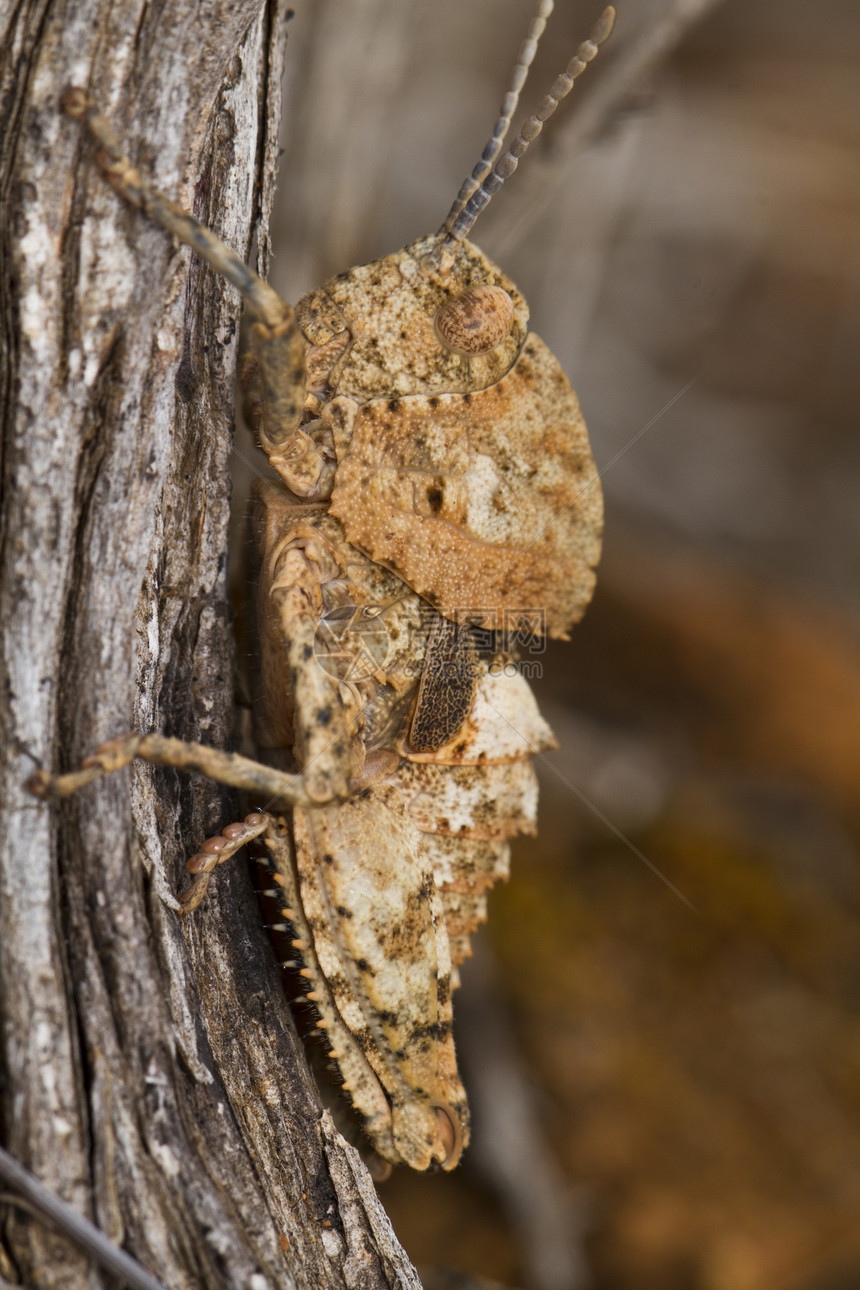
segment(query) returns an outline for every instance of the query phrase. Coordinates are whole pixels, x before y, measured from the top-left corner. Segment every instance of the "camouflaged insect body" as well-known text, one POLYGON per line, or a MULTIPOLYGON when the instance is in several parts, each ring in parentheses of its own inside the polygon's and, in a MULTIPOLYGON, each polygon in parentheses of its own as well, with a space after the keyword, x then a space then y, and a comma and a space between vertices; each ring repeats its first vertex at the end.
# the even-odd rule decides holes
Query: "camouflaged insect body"
POLYGON ((37 772, 29 786, 40 795, 66 795, 138 758, 208 774, 268 805, 204 842, 186 866, 196 877, 180 899, 184 913, 200 904, 215 868, 256 838, 267 846, 293 944, 333 1060, 372 1144, 386 1160, 419 1169, 455 1167, 468 1137, 468 1112, 452 1040, 452 993, 492 885, 508 874, 510 837, 534 831, 538 796, 532 758, 555 742, 513 657, 523 634, 564 638, 592 595, 602 519, 600 488, 576 397, 554 356, 528 328, 527 305, 515 285, 464 236, 610 32, 614 13, 608 9, 503 156, 499 155, 517 96, 553 4, 540 0, 491 139, 440 233, 332 279, 292 309, 217 237, 152 187, 124 155, 108 123, 83 88, 66 92, 64 110, 85 121, 99 146, 98 163, 116 192, 197 252, 241 291, 252 322, 243 374, 251 421, 275 475, 256 489, 253 510, 259 669, 255 713, 258 760, 153 733, 118 736, 66 776, 37 772))
POLYGON ((270 459, 291 490, 327 477, 331 504, 303 502, 266 484, 256 492, 262 677, 258 744, 291 749, 320 802, 341 794, 343 766, 349 767, 349 800, 292 814, 293 915, 314 1003, 356 1109, 381 1155, 423 1169, 436 1160, 452 1168, 469 1136, 466 1098, 458 1076, 451 1032, 451 994, 472 933, 485 916, 487 891, 508 872, 510 836, 535 829, 537 791, 531 757, 555 743, 526 683, 504 653, 505 634, 544 610, 547 632, 562 636, 590 597, 599 538, 600 493, 577 402, 557 362, 527 327, 527 306, 514 285, 477 248, 465 243, 446 272, 427 267, 440 240, 431 237, 373 264, 339 275, 295 310, 309 345, 303 458, 270 459), (483 287, 500 288, 512 303, 510 333, 484 355, 452 352, 440 336, 436 319, 450 302, 483 287), (493 657, 469 655, 470 632, 457 619, 495 629, 493 657), (469 686, 445 682, 458 663, 469 671, 469 686), (439 654, 438 636, 447 632, 449 655, 439 654))

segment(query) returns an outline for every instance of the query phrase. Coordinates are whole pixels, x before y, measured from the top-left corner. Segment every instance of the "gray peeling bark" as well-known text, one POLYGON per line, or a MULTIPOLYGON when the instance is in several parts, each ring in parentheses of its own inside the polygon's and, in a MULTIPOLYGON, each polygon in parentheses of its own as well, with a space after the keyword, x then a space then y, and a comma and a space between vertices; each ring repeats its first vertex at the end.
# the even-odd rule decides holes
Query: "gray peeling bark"
MULTIPOLYGON (((274 173, 285 21, 281 0, 172 0, 21 0, 0 10, 0 93, 2 97, 2 513, 0 585, 3 846, 0 850, 0 1138, 12 1154, 171 1287, 418 1286, 359 1161, 321 1113, 246 879, 227 872, 198 914, 180 922, 173 901, 189 851, 235 816, 235 803, 212 784, 141 765, 90 787, 61 807, 37 804, 23 788, 34 767, 71 768, 102 739, 130 729, 161 731, 222 746, 229 744, 231 647, 224 578, 232 388, 239 306, 235 293, 114 196, 94 169, 92 144, 59 107, 68 85, 90 86, 139 164, 244 254, 266 227, 274 173)), ((0 1209, 0 1277, 40 1287, 99 1286, 102 1274, 45 1225, 5 1203, 0 1209)))

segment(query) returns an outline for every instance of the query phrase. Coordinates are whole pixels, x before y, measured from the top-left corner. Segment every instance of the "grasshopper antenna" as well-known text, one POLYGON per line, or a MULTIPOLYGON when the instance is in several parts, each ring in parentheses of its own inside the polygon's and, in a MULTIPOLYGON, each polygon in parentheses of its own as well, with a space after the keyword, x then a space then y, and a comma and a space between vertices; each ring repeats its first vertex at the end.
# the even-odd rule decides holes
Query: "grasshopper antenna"
POLYGON ((509 86, 501 105, 500 114, 495 124, 493 132, 484 149, 480 160, 462 186, 440 231, 446 233, 450 232, 457 217, 490 172, 500 152, 518 104, 521 91, 524 85, 547 21, 553 12, 555 0, 540 0, 526 38, 520 48, 517 61, 512 72, 509 86))
MULTIPOLYGON (((540 102, 535 113, 525 120, 518 136, 504 155, 500 157, 491 171, 487 168, 484 178, 465 202, 461 202, 461 196, 471 183, 471 179, 466 181, 440 233, 445 235, 440 252, 450 252, 465 238, 492 197, 516 169, 521 157, 541 131, 545 122, 555 111, 562 99, 569 94, 576 80, 596 56, 599 46, 610 36, 615 20, 615 9, 609 5, 604 11, 589 38, 580 45, 563 73, 557 77, 549 92, 540 102)), ((504 120, 503 114, 485 151, 485 156, 490 153, 499 134, 499 126, 504 120)), ((541 4, 532 27, 532 32, 541 19, 546 5, 541 4)), ((522 61, 522 53, 511 83, 516 86, 522 61)), ((480 162, 473 172, 473 177, 482 168, 480 162)), ((500 149, 503 139, 501 134, 496 152, 500 149)), ((523 51, 530 44, 527 39, 523 51)))

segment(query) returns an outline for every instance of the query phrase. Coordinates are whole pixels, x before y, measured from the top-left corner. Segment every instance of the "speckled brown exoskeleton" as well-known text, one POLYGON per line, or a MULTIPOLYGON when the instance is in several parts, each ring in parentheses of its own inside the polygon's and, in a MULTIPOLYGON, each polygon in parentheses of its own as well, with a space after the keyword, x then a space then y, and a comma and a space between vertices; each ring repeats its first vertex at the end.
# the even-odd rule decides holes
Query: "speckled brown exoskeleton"
POLYGON ((552 1, 541 0, 492 137, 441 229, 376 262, 341 273, 291 308, 211 233, 152 188, 123 155, 106 121, 81 89, 67 91, 66 112, 85 119, 100 148, 98 163, 117 192, 195 250, 241 290, 252 325, 243 375, 252 421, 274 474, 254 500, 259 652, 258 761, 154 734, 124 735, 100 747, 77 773, 34 776, 33 791, 62 796, 138 757, 206 773, 267 805, 205 842, 187 866, 196 877, 180 901, 185 912, 199 904, 215 867, 257 837, 266 845, 308 991, 349 1095, 373 1145, 384 1158, 420 1169, 455 1166, 468 1137, 468 1114, 453 1047, 451 995, 473 931, 485 916, 487 890, 507 873, 509 837, 535 829, 536 787, 531 758, 554 741, 511 654, 523 631, 564 638, 591 598, 603 519, 600 489, 577 399, 558 362, 528 326, 527 304, 513 283, 465 237, 474 221, 609 33, 614 13, 609 9, 503 156, 503 139, 552 1))

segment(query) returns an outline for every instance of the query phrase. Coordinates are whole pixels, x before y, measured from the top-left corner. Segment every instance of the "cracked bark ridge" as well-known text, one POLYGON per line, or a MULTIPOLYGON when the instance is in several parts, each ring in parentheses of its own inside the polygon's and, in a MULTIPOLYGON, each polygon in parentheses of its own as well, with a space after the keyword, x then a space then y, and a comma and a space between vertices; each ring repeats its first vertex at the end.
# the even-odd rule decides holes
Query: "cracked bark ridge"
MULTIPOLYGON (((419 1287, 359 1160, 322 1114, 245 877, 226 873, 202 911, 181 924, 171 904, 188 853, 236 812, 228 794, 211 784, 141 765, 92 786, 61 807, 36 803, 23 788, 35 764, 70 767, 103 739, 134 727, 227 746, 231 727, 231 649, 224 574, 237 294, 117 199, 100 177, 86 133, 59 110, 64 89, 87 86, 111 119, 135 162, 245 255, 256 234, 264 259, 276 153, 286 13, 281 0, 177 0, 167 8, 133 0, 22 0, 0 7, 0 258, 2 473, 0 545, 0 764, 4 846, 0 852, 0 1139, 20 1161, 171 1287, 419 1287)), ((0 1275, 38 1287, 91 1287, 103 1279, 55 1233, 11 1206, 0 1211, 0 1275)))

